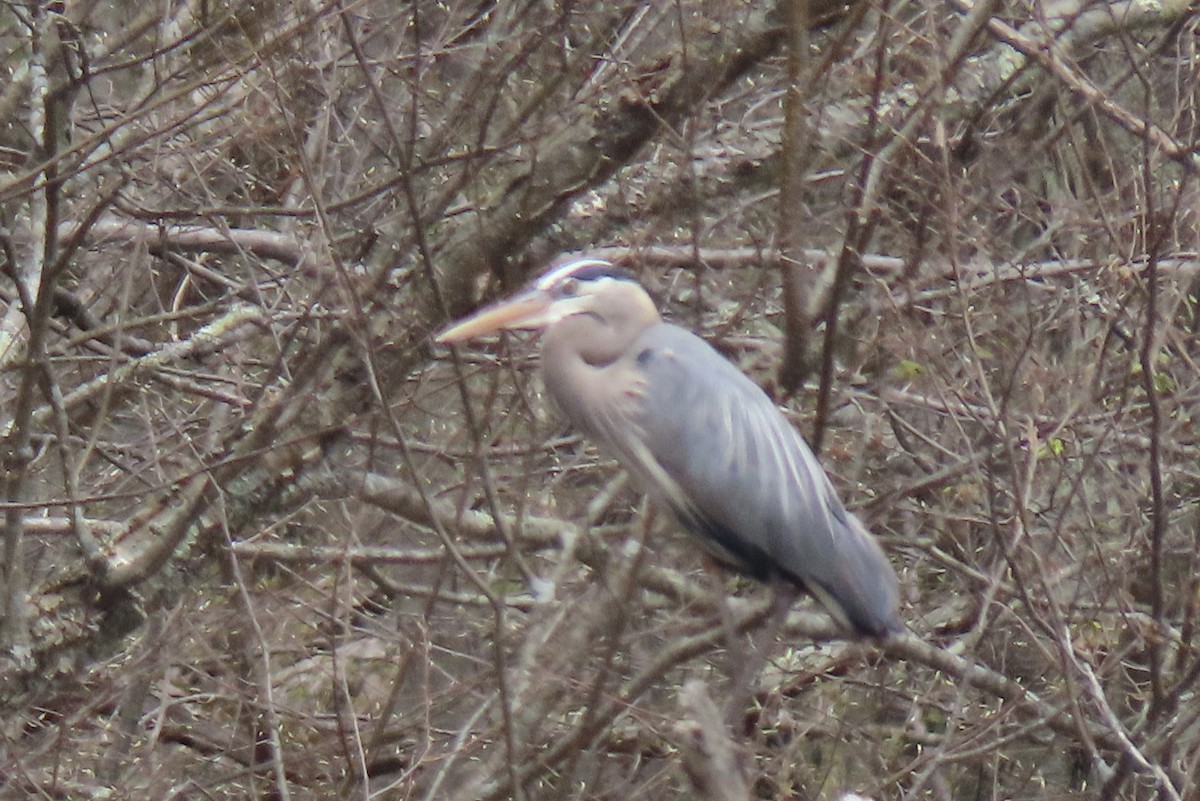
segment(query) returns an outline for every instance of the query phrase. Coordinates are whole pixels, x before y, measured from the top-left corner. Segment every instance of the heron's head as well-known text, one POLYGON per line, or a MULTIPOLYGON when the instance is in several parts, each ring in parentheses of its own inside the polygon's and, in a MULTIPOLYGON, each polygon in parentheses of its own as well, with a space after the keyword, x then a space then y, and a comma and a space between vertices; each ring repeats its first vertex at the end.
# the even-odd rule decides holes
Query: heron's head
POLYGON ((658 321, 658 313, 648 295, 631 273, 602 259, 586 257, 571 260, 549 270, 516 295, 491 305, 439 333, 436 337, 438 343, 456 343, 504 330, 545 330, 571 318, 586 316, 608 325, 623 326, 630 320, 658 321))

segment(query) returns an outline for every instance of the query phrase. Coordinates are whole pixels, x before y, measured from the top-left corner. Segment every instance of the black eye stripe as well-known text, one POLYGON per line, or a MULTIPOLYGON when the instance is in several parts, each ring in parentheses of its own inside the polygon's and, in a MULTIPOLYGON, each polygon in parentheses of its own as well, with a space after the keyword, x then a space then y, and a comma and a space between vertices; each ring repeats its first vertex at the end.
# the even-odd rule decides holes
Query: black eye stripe
POLYGON ((546 272, 534 282, 534 287, 540 291, 552 293, 558 296, 563 296, 561 286, 568 280, 595 282, 606 278, 638 284, 637 278, 629 271, 604 260, 595 258, 581 258, 560 265, 546 272))
POLYGON ((579 281, 594 281, 606 277, 624 281, 637 282, 636 278, 630 271, 609 264, 593 263, 583 267, 571 274, 569 278, 579 281))

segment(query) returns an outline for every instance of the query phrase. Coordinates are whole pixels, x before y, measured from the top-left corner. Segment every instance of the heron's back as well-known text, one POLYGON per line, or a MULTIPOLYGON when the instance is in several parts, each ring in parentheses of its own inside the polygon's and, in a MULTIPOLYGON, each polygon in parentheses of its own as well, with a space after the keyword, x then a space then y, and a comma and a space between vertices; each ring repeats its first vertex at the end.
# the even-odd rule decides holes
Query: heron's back
POLYGON ((874 537, 845 509, 809 448, 767 395, 746 376, 695 334, 664 322, 646 330, 626 356, 641 378, 641 392, 632 421, 641 444, 625 444, 625 459, 644 482, 718 558, 759 579, 781 577, 804 586, 838 617, 862 633, 879 636, 902 629, 897 613, 899 593, 895 574, 874 537))

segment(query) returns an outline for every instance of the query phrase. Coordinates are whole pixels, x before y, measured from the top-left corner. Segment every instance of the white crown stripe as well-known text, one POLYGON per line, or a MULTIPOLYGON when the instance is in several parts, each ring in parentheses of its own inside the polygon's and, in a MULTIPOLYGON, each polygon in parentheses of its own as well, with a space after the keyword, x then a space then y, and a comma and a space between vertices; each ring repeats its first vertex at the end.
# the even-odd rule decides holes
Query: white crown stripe
POLYGON ((582 258, 562 265, 539 278, 535 285, 538 290, 546 291, 552 287, 564 278, 583 268, 591 266, 598 266, 613 267, 611 263, 603 259, 591 258, 582 258))

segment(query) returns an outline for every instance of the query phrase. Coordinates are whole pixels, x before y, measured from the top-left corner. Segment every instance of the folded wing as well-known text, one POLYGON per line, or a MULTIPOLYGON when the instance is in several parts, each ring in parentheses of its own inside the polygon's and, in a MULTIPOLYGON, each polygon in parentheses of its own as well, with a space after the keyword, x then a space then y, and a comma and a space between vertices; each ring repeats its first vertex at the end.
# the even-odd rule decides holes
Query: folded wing
POLYGON ((897 577, 876 540, 842 504, 808 446, 764 392, 700 338, 674 325, 660 324, 646 331, 628 357, 639 376, 639 388, 622 404, 613 404, 610 418, 591 422, 605 428, 606 441, 620 444, 622 459, 640 479, 718 559, 762 581, 781 577, 811 592, 839 621, 866 635, 881 636, 900 630, 897 577))

